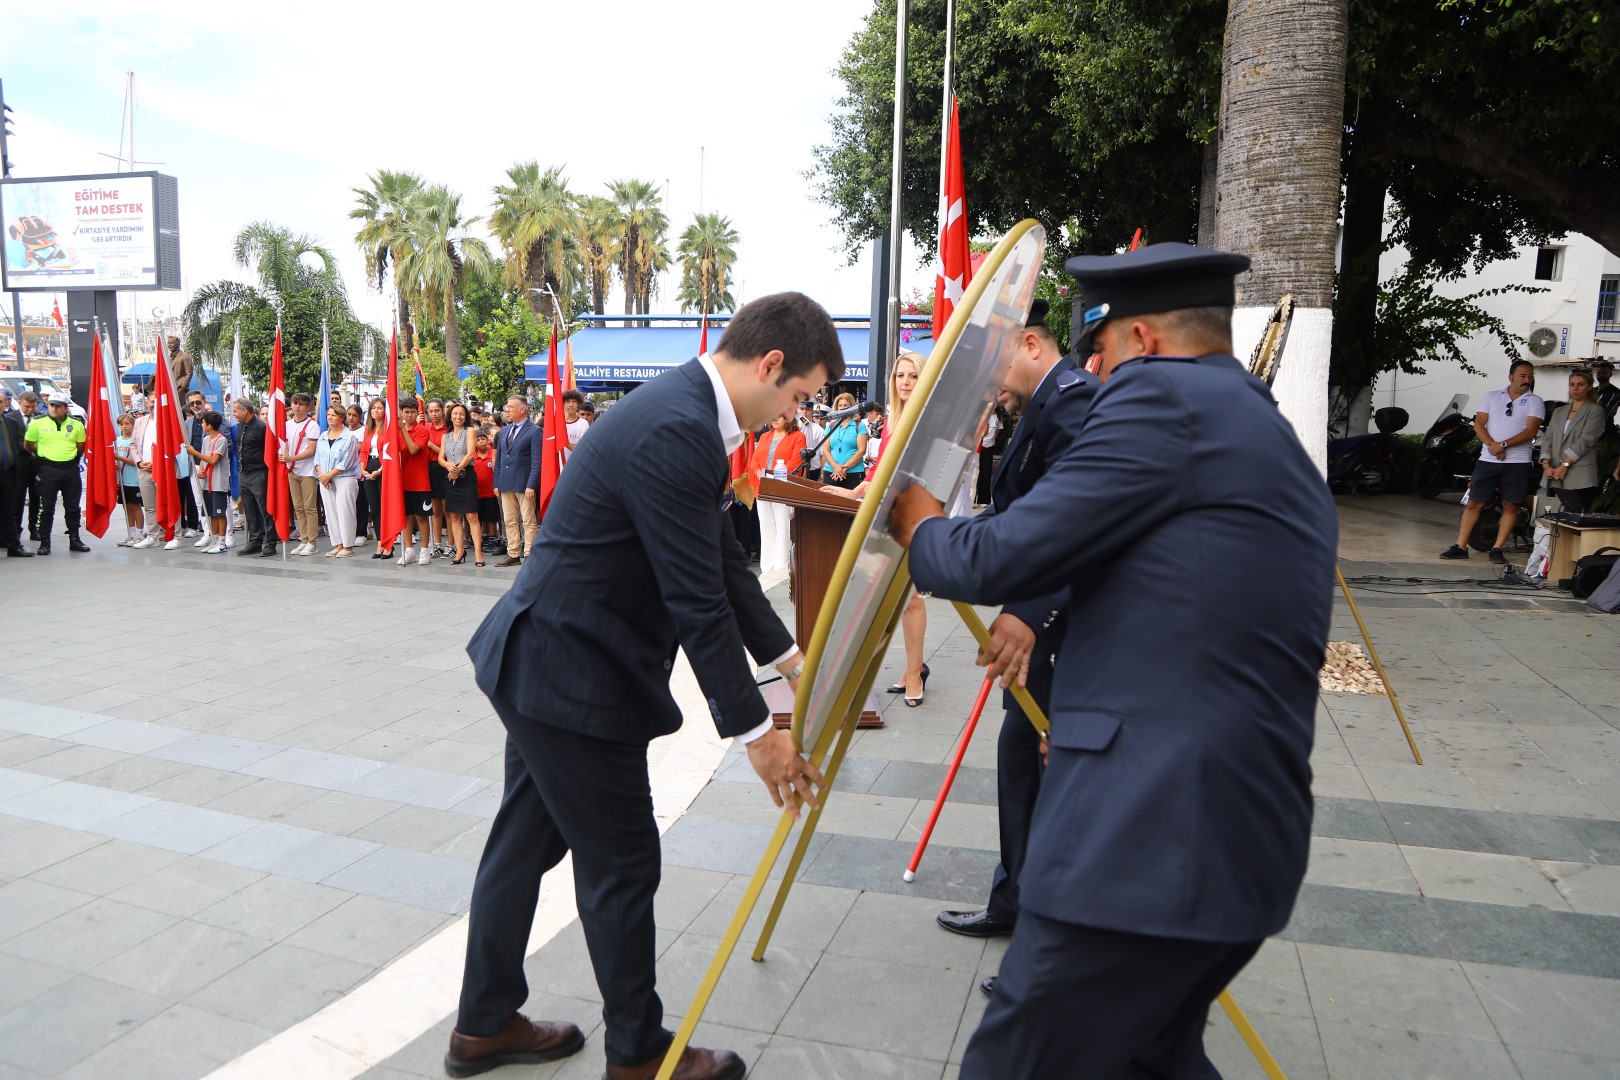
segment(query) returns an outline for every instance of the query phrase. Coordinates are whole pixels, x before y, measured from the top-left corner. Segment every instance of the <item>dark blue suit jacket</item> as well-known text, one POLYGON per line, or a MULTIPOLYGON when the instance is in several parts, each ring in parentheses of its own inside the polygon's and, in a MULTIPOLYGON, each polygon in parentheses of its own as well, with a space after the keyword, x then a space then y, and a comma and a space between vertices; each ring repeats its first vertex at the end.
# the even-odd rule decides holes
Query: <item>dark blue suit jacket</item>
POLYGON ((519 425, 510 423, 496 433, 496 461, 492 484, 498 492, 521 494, 528 489, 538 490, 543 434, 539 425, 531 417, 519 425))
POLYGON ((1188 359, 1142 359, 1122 365, 1097 394, 1080 435, 1033 489, 1005 512, 977 519, 930 520, 918 527, 908 563, 918 587, 943 597, 988 604, 1030 598, 1069 586, 1069 631, 1054 675, 1050 758, 1037 803, 1019 895, 1023 909, 1069 923, 1155 936, 1233 942, 1257 940, 1284 928, 1305 872, 1312 811, 1310 764, 1318 680, 1329 624, 1337 523, 1327 486, 1265 388, 1228 355, 1188 359))
MULTIPOLYGON (((1066 356, 1043 378, 1017 424, 992 481, 992 504, 981 516, 1002 512, 1031 490, 1052 462, 1061 458, 1080 431, 1099 385, 1095 377, 1080 371, 1073 357, 1066 356)), ((1068 590, 1065 586, 1049 594, 1007 604, 1002 610, 1029 625, 1037 634, 1025 687, 1042 710, 1048 708, 1054 670, 1053 657, 1062 646, 1067 622, 1068 590)), ((1022 714, 1022 710, 1009 690, 1003 693, 1003 708, 1022 714)))
POLYGON ((789 650, 794 640, 766 600, 721 506, 730 478, 712 385, 696 360, 641 386, 609 411, 569 457, 542 523, 534 548, 512 588, 498 601, 468 644, 478 685, 487 695, 532 720, 617 742, 645 742, 678 729, 682 716, 667 686, 678 645, 685 649, 721 736, 744 734, 769 716, 744 648, 763 664, 789 650))

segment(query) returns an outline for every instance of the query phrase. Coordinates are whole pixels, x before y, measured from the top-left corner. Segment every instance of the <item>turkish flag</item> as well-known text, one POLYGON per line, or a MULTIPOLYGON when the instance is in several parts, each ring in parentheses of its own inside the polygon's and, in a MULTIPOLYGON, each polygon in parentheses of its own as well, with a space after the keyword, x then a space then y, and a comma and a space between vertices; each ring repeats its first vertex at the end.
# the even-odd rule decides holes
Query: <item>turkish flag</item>
POLYGON ((959 106, 953 93, 945 140, 939 216, 939 269, 936 276, 932 329, 936 343, 972 277, 971 257, 965 201, 965 187, 959 134, 959 106))
POLYGON ((576 385, 573 364, 571 334, 565 341, 565 359, 563 377, 563 388, 569 390, 577 389, 576 385))
POLYGON ((116 432, 112 397, 117 389, 107 386, 107 375, 100 338, 98 333, 93 339, 93 356, 85 454, 86 472, 85 512, 87 529, 98 537, 104 537, 113 510, 117 504, 116 432))
POLYGON ((398 375, 398 333, 396 328, 391 340, 385 392, 385 420, 378 439, 379 445, 378 454, 381 471, 381 507, 377 508, 378 522, 378 541, 382 551, 391 552, 398 536, 405 524, 403 480, 400 453, 398 402, 399 398, 398 375))
POLYGON ((567 443, 567 436, 560 393, 557 341, 554 333, 550 345, 542 434, 543 438, 537 513, 542 519, 560 477, 567 443))
MULTIPOLYGON (((65 323, 60 310, 59 301, 53 297, 53 304, 52 317, 60 329, 65 329, 65 323)), ((98 536, 102 534, 97 533, 98 536)))
POLYGON ((708 328, 705 314, 702 320, 702 326, 700 338, 700 347, 699 356, 707 355, 709 351, 708 336, 708 328))
MULTIPOLYGON (((155 513, 159 524, 163 527, 165 541, 174 539, 175 525, 181 514, 181 502, 177 481, 176 458, 184 441, 172 382, 166 378, 155 378, 153 382, 153 396, 156 400, 152 421, 156 426, 151 473, 156 499, 155 513)), ((160 334, 156 346, 156 372, 168 371, 160 334)))
POLYGON ((290 495, 288 477, 289 466, 281 458, 286 428, 286 407, 281 330, 278 324, 274 342, 269 385, 269 403, 270 415, 264 442, 264 458, 268 472, 266 495, 266 508, 274 520, 281 542, 289 540, 291 528, 290 495))

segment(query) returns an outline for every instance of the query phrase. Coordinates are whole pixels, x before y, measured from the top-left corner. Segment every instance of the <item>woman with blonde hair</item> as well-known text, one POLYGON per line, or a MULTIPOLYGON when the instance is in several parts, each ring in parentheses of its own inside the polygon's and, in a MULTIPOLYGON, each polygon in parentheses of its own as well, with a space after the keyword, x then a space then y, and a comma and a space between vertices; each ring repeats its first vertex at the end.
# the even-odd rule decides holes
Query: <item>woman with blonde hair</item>
MULTIPOLYGON (((869 437, 863 421, 857 416, 851 415, 839 421, 827 436, 825 448, 825 474, 830 483, 842 488, 853 489, 865 479, 866 465, 865 460, 869 437)), ((853 395, 847 392, 838 395, 833 404, 834 412, 855 408, 857 403, 853 395)))
MULTIPOLYGON (((918 707, 923 703, 929 668, 922 660, 927 617, 923 597, 914 590, 901 619, 906 665, 901 681, 887 687, 887 693, 903 695, 907 707, 918 707)), ((897 357, 891 370, 889 393, 889 416, 880 440, 876 462, 880 461, 890 438, 898 426, 927 361, 923 355, 913 352, 904 352, 897 357)), ((868 478, 846 493, 857 498, 864 496, 870 482, 868 478)), ((826 490, 843 492, 835 487, 826 490)))

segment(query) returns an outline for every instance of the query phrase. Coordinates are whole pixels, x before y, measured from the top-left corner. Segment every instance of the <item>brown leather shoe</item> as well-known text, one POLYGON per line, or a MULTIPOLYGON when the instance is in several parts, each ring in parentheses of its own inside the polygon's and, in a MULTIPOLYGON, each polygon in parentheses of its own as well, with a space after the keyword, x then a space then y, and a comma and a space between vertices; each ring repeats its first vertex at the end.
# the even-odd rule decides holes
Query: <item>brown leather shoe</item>
POLYGON ((515 1014, 506 1023, 498 1035, 490 1037, 467 1036, 453 1029, 444 1063, 446 1074, 457 1078, 474 1076, 506 1064, 537 1064, 561 1059, 578 1051, 584 1044, 584 1036, 575 1024, 564 1022, 533 1021, 520 1014, 515 1014))
MULTIPOLYGON (((688 1047, 683 1053, 673 1075, 673 1080, 740 1080, 746 1074, 746 1065, 738 1055, 728 1050, 716 1050, 688 1047)), ((647 1063, 636 1066, 616 1066, 608 1064, 603 1080, 650 1080, 655 1077, 664 1060, 664 1054, 647 1063)))
POLYGON ((522 564, 522 558, 515 556, 508 556, 496 565, 500 567, 508 567, 522 564))

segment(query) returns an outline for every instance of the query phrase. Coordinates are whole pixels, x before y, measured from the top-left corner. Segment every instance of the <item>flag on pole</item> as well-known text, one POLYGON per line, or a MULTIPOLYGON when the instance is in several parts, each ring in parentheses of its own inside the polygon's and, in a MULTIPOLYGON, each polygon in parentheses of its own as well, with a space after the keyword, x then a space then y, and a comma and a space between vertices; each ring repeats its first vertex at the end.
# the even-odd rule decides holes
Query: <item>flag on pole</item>
POLYGON ((266 508, 275 523, 276 531, 283 543, 289 539, 291 528, 290 495, 288 476, 289 465, 281 460, 286 430, 286 398, 285 394, 281 328, 278 320, 273 349, 268 391, 270 414, 264 441, 264 459, 268 472, 266 495, 266 508))
POLYGON ((420 362, 420 347, 413 347, 413 356, 415 387, 415 395, 418 405, 419 412, 425 413, 425 381, 420 362))
POLYGON ((243 379, 241 361, 241 332, 239 324, 235 330, 230 372, 230 378, 229 393, 231 402, 238 400, 243 396, 243 379))
MULTIPOLYGON (((153 396, 155 403, 152 420, 156 428, 151 470, 156 499, 154 511, 163 530, 166 541, 175 539, 175 526, 182 512, 177 477, 176 458, 184 441, 172 381, 161 376, 153 380, 153 396)), ((164 355, 162 337, 160 332, 156 340, 156 371, 167 372, 167 362, 164 355)))
POLYGON ((700 345, 699 356, 707 355, 709 351, 707 318, 705 313, 701 321, 700 345))
POLYGON ((959 132, 959 107, 954 92, 951 96, 943 159, 939 216, 939 268, 937 272, 932 321, 934 340, 938 339, 971 279, 970 247, 965 202, 965 188, 959 132))
POLYGON ((565 363, 563 379, 564 390, 572 390, 577 389, 575 379, 573 363, 571 335, 565 339, 565 363))
POLYGON ((396 326, 391 341, 384 396, 386 412, 383 427, 377 434, 377 453, 381 470, 381 507, 376 509, 378 542, 382 551, 391 552, 397 537, 405 525, 402 461, 399 454, 399 438, 398 331, 396 326))
POLYGON ((122 384, 118 366, 104 324, 100 329, 98 340, 100 347, 101 364, 109 394, 113 424, 112 430, 116 436, 118 416, 123 412, 122 384))
POLYGON ((114 456, 117 434, 114 420, 116 385, 108 383, 101 340, 98 334, 93 339, 93 356, 90 399, 84 456, 86 469, 85 512, 87 529, 96 536, 103 537, 117 502, 117 463, 114 456))
POLYGON ((53 303, 52 316, 59 329, 65 329, 65 323, 60 308, 58 299, 53 296, 53 303))
POLYGON ((323 334, 320 388, 316 406, 316 419, 319 432, 325 433, 327 429, 327 418, 333 386, 331 378, 329 347, 329 334, 326 322, 323 318, 322 330, 323 334))
POLYGON ((550 345, 542 430, 543 438, 537 509, 537 515, 542 521, 561 472, 567 443, 567 435, 560 398, 560 383, 557 342, 554 331, 550 345))

